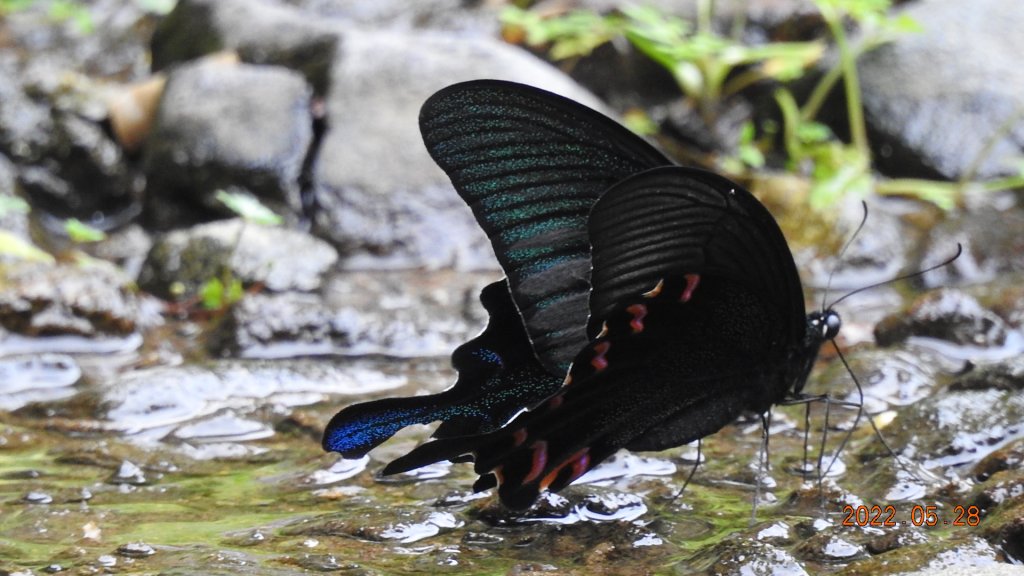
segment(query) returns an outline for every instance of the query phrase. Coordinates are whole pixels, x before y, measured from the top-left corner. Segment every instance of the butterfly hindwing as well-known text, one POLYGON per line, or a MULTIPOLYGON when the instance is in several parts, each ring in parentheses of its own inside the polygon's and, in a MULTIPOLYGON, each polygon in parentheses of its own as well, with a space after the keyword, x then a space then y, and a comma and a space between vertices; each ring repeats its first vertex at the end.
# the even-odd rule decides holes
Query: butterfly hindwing
POLYGON ((475 338, 457 348, 452 355, 452 363, 460 375, 454 386, 438 394, 401 398, 390 398, 352 405, 339 412, 327 426, 323 439, 324 448, 350 458, 360 457, 404 427, 415 424, 427 424, 439 420, 443 421, 434 436, 441 437, 483 433, 499 427, 523 407, 534 404, 557 390, 562 379, 551 375, 541 366, 534 355, 521 320, 512 302, 506 281, 499 281, 486 286, 481 293, 481 301, 490 318, 486 329, 475 338))
POLYGON ((512 293, 540 362, 553 374, 564 374, 570 361, 586 340, 587 298, 591 265, 586 225, 588 215, 596 199, 610 186, 629 175, 671 162, 645 141, 599 113, 563 97, 528 86, 496 80, 483 80, 451 85, 432 96, 421 109, 420 127, 427 149, 471 209, 491 242, 497 257, 508 278, 512 293))
POLYGON ((528 507, 542 490, 559 490, 622 447, 661 449, 702 438, 732 421, 751 400, 752 393, 747 384, 761 375, 731 343, 734 334, 714 328, 723 316, 738 312, 744 314, 744 329, 762 330, 776 319, 757 298, 729 280, 710 275, 696 288, 685 275, 658 282, 659 289, 620 303, 606 318, 603 334, 592 341, 576 356, 566 384, 554 395, 495 432, 484 435, 431 442, 390 464, 384 473, 400 472, 442 459, 451 459, 471 452, 480 478, 477 488, 498 484, 502 503, 512 508, 528 507), (657 434, 658 427, 678 421, 687 422, 683 429, 672 426, 657 434))

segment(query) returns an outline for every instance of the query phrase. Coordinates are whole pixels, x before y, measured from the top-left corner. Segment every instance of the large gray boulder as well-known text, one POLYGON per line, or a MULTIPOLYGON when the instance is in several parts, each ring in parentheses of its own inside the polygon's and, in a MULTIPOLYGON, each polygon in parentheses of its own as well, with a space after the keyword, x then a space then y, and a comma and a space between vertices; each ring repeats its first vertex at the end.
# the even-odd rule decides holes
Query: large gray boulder
POLYGON ((400 268, 409 267, 477 269, 495 268, 489 245, 468 210, 424 150, 416 121, 421 104, 434 92, 454 82, 482 78, 499 78, 528 83, 557 92, 592 106, 600 106, 597 100, 558 70, 531 55, 494 38, 416 30, 398 32, 357 25, 351 20, 311 17, 311 13, 270 1, 228 0, 182 0, 154 36, 154 63, 163 68, 217 50, 235 50, 243 61, 273 63, 300 71, 323 98, 323 136, 314 140, 303 181, 313 200, 314 230, 342 250, 344 268, 400 268))
POLYGON ((217 189, 240 188, 294 212, 300 211, 299 178, 312 138, 311 88, 300 74, 282 67, 242 64, 211 58, 182 65, 171 72, 157 112, 154 128, 147 141, 145 159, 148 180, 147 207, 151 219, 159 226, 166 227, 178 223, 177 212, 195 208, 226 212, 213 196, 217 189))
POLYGON ((982 179, 1017 173, 1015 163, 1024 151, 1024 70, 1019 63, 1019 54, 1024 53, 1024 3, 999 0, 929 0, 910 3, 904 11, 922 26, 923 33, 903 35, 893 42, 865 55, 859 64, 866 116, 876 137, 876 145, 891 151, 878 159, 888 172, 898 175, 934 174, 954 180, 972 171, 982 179))

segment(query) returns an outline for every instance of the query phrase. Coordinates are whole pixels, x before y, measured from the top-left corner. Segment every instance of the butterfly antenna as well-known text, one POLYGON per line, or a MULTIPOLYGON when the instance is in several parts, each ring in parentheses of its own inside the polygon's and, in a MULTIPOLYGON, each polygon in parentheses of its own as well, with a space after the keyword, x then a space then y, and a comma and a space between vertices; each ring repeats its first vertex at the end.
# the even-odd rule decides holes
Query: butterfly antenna
POLYGON ((827 301, 827 298, 834 275, 841 266, 845 254, 865 225, 868 217, 868 207, 865 201, 861 201, 863 213, 861 221, 853 233, 848 239, 839 252, 837 258, 836 264, 830 272, 822 298, 822 305, 821 310, 828 310, 825 305, 827 301))
POLYGON ((937 269, 947 266, 959 258, 963 251, 962 244, 958 242, 956 253, 950 257, 939 263, 923 269, 910 273, 902 275, 853 290, 833 302, 828 307, 822 309, 830 309, 839 303, 853 295, 888 284, 920 276, 937 269))
MULTIPOLYGON (((825 476, 836 461, 850 439, 860 420, 864 413, 863 407, 864 401, 864 395, 863 390, 858 380, 838 346, 833 341, 833 345, 841 361, 854 382, 858 395, 857 410, 857 414, 849 432, 844 436, 833 457, 825 471, 825 476)), ((900 456, 896 453, 886 440, 877 426, 873 418, 867 418, 868 421, 874 431, 875 435, 886 450, 894 459, 900 467, 912 477, 921 482, 921 480, 914 471, 907 467, 900 456)))

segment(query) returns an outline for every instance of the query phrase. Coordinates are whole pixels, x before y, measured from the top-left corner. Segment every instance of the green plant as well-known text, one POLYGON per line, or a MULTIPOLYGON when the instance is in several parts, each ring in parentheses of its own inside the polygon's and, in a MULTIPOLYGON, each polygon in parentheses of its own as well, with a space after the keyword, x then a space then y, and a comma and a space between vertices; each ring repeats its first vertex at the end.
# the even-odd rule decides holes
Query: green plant
POLYGON ((64 221, 64 229, 70 239, 76 243, 89 243, 96 242, 106 239, 106 234, 102 231, 97 229, 82 222, 76 218, 71 218, 64 221))
POLYGON ((749 169, 759 169, 765 166, 766 160, 760 145, 757 140, 757 130, 753 121, 746 121, 741 128, 739 138, 734 155, 721 158, 720 165, 727 172, 737 174, 745 173, 749 169))
POLYGON ((2 217, 9 213, 29 214, 30 208, 29 204, 19 197, 2 195, 0 198, 0 217, 2 217))
MULTIPOLYGON (((216 199, 241 218, 243 222, 236 236, 228 257, 228 263, 232 260, 237 250, 246 226, 250 224, 270 226, 281 225, 283 219, 252 196, 248 194, 218 190, 215 195, 216 199)), ((209 278, 201 284, 198 290, 201 305, 208 310, 222 310, 240 300, 244 294, 243 283, 231 273, 230 264, 226 264, 220 277, 209 278)))
POLYGON ((3 256, 21 260, 28 260, 53 264, 55 260, 52 255, 40 249, 24 239, 5 230, 0 230, 0 256, 3 256))
POLYGON ((246 222, 260 225, 273 226, 279 225, 284 221, 281 217, 261 203, 253 196, 241 193, 230 193, 219 189, 215 194, 215 199, 223 204, 246 222))
POLYGON ((242 282, 233 276, 230 271, 226 269, 223 274, 223 278, 214 277, 207 280, 200 286, 198 293, 203 308, 209 310, 220 310, 241 300, 244 290, 242 282))
POLYGON ((81 33, 87 34, 93 32, 95 27, 91 12, 87 3, 74 0, 0 0, 0 16, 35 9, 45 9, 46 16, 53 23, 71 22, 81 33))
POLYGON ((640 51, 661 65, 672 74, 683 93, 690 98, 707 123, 713 123, 719 102, 756 82, 769 78, 789 80, 799 76, 823 55, 824 45, 819 42, 774 43, 756 46, 749 46, 716 32, 711 24, 711 1, 700 0, 697 26, 683 19, 666 16, 652 7, 627 7, 616 13, 604 16, 583 10, 574 11, 562 16, 549 18, 515 7, 509 7, 502 14, 502 21, 507 25, 524 30, 526 43, 533 46, 548 45, 551 58, 559 60, 588 55, 597 47, 619 37, 624 37, 640 51))

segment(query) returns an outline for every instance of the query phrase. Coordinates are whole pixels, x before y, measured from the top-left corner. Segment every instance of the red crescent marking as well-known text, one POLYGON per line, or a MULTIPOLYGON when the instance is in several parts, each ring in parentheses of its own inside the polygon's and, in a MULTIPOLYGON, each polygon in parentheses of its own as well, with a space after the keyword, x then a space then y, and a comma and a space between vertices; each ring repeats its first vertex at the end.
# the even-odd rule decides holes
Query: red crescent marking
POLYGON ((547 462, 547 441, 539 440, 532 445, 532 460, 531 467, 528 473, 523 479, 521 483, 525 484, 534 480, 539 476, 546 466, 547 462))
POLYGON ((543 490, 547 489, 557 478, 563 469, 568 465, 572 465, 571 475, 566 484, 571 483, 585 473, 589 464, 588 448, 583 448, 572 455, 544 477, 540 483, 540 488, 543 490))
POLYGON ((633 319, 630 321, 630 325, 634 334, 642 332, 644 328, 643 320, 647 314, 647 307, 642 304, 634 304, 626 308, 626 311, 633 315, 633 319))
POLYGON ((605 355, 610 348, 610 342, 606 341, 598 343, 594 347, 595 356, 591 361, 591 364, 596 371, 600 371, 606 368, 608 364, 608 362, 605 355))
POLYGON ((687 274, 683 276, 686 280, 686 286, 680 298, 680 301, 687 302, 691 299, 694 292, 698 286, 700 281, 700 274, 687 274))

